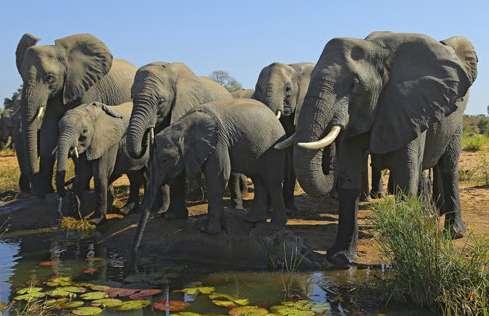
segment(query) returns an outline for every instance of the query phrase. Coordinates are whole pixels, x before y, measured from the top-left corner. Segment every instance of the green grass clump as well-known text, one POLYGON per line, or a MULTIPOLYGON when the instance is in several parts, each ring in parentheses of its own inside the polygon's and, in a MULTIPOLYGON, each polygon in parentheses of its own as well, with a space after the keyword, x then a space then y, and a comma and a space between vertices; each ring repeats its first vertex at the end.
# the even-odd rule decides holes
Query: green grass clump
POLYGON ((393 276, 385 280, 385 285, 391 293, 391 299, 401 301, 411 302, 422 307, 431 308, 448 315, 489 315, 489 241, 485 239, 468 238, 463 247, 455 247, 451 239, 444 233, 439 224, 437 212, 429 203, 416 198, 408 198, 402 199, 398 197, 384 199, 375 204, 372 220, 374 228, 378 234, 378 241, 383 254, 392 265, 393 276))
POLYGON ((475 134, 473 135, 463 135, 462 140, 462 148, 464 151, 475 152, 480 151, 483 145, 487 143, 487 136, 479 134, 475 134))

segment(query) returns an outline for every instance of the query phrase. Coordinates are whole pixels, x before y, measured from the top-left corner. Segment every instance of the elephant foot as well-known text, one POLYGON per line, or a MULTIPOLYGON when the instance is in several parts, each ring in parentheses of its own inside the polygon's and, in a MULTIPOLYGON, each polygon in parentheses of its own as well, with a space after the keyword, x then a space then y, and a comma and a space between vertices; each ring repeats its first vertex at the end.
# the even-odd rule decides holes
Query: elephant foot
POLYGON ((385 195, 386 194, 382 191, 371 191, 370 194, 370 198, 375 199, 379 199, 384 197, 385 195))
POLYGON ((126 216, 131 213, 136 213, 138 209, 138 204, 135 202, 129 202, 125 205, 120 209, 119 208, 119 212, 126 216))
POLYGON ((274 214, 271 219, 271 223, 274 228, 281 228, 279 229, 286 227, 287 223, 287 216, 284 214, 274 214))
POLYGON ((339 268, 346 269, 354 265, 354 263, 347 251, 343 251, 333 252, 330 250, 328 250, 326 258, 328 262, 339 268))
POLYGON ((243 201, 231 201, 230 206, 235 209, 245 210, 243 209, 245 209, 243 203, 243 201))
POLYGON ((206 224, 202 228, 201 226, 201 231, 208 234, 213 235, 214 235, 218 234, 222 232, 222 226, 220 222, 221 221, 209 219, 206 224))
POLYGON ((245 221, 252 223, 265 222, 267 218, 265 212, 259 211, 253 209, 249 211, 248 212, 245 217, 245 221))
POLYGON ((294 202, 286 202, 285 205, 286 211, 288 215, 295 214, 299 212, 298 208, 297 207, 294 202))
POLYGON ((466 228, 465 224, 461 221, 458 222, 452 219, 446 217, 445 219, 445 223, 444 228, 445 232, 449 234, 450 238, 453 240, 463 238, 466 232, 466 228))

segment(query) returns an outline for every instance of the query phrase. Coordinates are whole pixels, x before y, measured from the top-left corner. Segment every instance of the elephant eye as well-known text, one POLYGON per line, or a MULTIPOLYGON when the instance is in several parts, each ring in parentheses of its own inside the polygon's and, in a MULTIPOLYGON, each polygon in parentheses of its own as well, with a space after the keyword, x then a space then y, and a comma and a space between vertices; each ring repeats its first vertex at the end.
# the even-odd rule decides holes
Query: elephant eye
POLYGON ((51 84, 55 82, 55 76, 53 74, 49 73, 50 74, 47 74, 45 79, 48 84, 51 84))

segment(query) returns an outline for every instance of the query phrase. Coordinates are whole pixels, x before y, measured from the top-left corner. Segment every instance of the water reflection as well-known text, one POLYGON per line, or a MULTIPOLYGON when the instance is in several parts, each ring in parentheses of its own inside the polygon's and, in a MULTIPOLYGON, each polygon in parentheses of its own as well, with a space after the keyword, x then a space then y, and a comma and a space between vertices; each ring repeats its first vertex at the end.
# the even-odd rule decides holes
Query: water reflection
POLYGON ((10 243, 4 242, 0 242, 0 302, 8 302, 10 293, 10 279, 14 272, 13 266, 14 267, 19 249, 19 244, 14 242, 10 243))

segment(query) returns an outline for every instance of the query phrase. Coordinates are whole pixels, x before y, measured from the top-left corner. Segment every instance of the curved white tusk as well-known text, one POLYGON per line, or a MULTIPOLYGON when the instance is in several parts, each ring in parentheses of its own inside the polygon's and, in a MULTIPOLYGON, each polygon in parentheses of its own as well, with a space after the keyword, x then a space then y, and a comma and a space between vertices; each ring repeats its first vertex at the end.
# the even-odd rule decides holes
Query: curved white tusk
POLYGON ((36 118, 36 120, 41 120, 43 117, 45 108, 44 106, 40 106, 37 113, 36 118))
POLYGON ((274 145, 274 148, 278 150, 282 150, 287 148, 293 145, 295 138, 295 133, 291 135, 291 136, 284 140, 274 145))
POLYGON ((79 157, 79 155, 77 147, 75 145, 74 149, 74 153, 77 160, 79 157))
POLYGON ((298 143, 297 145, 303 148, 308 149, 317 150, 322 149, 328 146, 335 141, 341 131, 341 127, 336 125, 332 127, 328 134, 321 139, 317 141, 304 143, 298 143))
POLYGON ((154 129, 154 127, 151 127, 149 131, 150 141, 150 145, 153 146, 155 138, 154 129))
POLYGON ((276 113, 276 115, 277 119, 280 119, 282 113, 279 109, 276 113))

